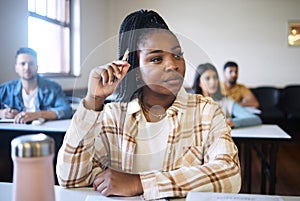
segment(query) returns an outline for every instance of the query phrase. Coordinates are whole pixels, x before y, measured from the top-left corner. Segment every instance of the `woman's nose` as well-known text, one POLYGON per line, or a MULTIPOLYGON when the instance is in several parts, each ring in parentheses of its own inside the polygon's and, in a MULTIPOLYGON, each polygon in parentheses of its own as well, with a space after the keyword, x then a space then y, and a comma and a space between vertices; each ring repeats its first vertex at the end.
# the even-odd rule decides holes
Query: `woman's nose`
POLYGON ((175 58, 171 57, 170 56, 167 60, 166 58, 166 64, 165 65, 168 70, 172 70, 170 69, 174 70, 177 70, 178 68, 178 66, 175 58))

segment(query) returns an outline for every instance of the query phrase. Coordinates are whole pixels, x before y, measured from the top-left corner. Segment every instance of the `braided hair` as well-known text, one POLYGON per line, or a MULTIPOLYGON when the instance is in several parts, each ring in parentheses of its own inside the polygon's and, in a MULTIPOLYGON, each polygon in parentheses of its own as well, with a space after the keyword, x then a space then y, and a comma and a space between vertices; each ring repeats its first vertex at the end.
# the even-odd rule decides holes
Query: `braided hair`
POLYGON ((157 13, 151 10, 150 11, 144 10, 140 10, 132 13, 127 16, 123 21, 120 27, 119 34, 119 51, 118 49, 119 58, 122 58, 126 50, 129 49, 130 53, 129 52, 128 62, 131 66, 128 72, 124 78, 123 78, 115 92, 116 96, 115 101, 128 101, 132 99, 139 89, 138 88, 137 74, 132 70, 139 67, 139 63, 137 54, 138 46, 142 40, 146 38, 150 34, 161 29, 165 30, 169 30, 168 26, 161 16, 157 13))

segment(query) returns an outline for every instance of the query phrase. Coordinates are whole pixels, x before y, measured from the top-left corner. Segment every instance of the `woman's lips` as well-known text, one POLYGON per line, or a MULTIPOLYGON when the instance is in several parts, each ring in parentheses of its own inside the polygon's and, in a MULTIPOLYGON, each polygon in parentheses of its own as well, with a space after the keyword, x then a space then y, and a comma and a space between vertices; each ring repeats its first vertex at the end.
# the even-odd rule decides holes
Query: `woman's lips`
POLYGON ((165 80, 165 82, 172 85, 176 85, 182 83, 182 79, 183 81, 182 77, 176 76, 177 77, 172 77, 165 80))

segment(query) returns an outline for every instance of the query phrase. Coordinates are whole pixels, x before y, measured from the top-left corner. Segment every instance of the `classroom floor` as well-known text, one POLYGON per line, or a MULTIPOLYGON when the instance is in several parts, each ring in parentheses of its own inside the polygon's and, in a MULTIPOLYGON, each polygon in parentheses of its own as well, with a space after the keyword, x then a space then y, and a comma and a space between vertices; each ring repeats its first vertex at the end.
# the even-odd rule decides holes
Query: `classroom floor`
MULTIPOLYGON (((300 132, 298 133, 299 139, 294 139, 290 141, 280 143, 279 146, 277 157, 276 180, 277 180, 276 185, 276 195, 295 196, 300 196, 300 132)), ((254 194, 260 194, 260 160, 254 150, 252 152, 252 157, 253 162, 252 169, 252 175, 251 180, 252 178, 251 192, 254 194)), ((241 192, 246 192, 247 186, 242 184, 242 188, 241 192)))

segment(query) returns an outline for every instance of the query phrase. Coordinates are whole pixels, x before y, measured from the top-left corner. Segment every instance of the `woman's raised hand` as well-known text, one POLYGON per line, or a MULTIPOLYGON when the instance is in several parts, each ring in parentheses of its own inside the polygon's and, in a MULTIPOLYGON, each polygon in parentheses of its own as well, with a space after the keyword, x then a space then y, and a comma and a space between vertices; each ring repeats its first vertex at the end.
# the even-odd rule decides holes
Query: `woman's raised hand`
POLYGON ((90 72, 88 84, 88 89, 87 94, 85 98, 85 105, 86 109, 101 110, 104 102, 106 98, 114 92, 120 82, 124 77, 128 71, 130 66, 130 64, 126 61, 122 61, 118 60, 120 61, 115 61, 106 65, 97 67, 95 68, 90 72))

